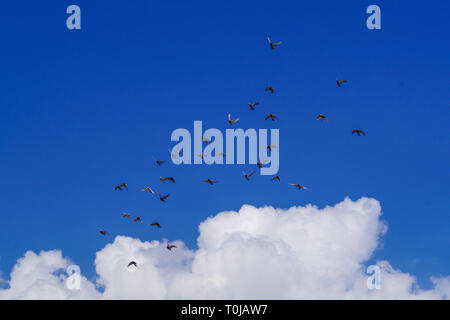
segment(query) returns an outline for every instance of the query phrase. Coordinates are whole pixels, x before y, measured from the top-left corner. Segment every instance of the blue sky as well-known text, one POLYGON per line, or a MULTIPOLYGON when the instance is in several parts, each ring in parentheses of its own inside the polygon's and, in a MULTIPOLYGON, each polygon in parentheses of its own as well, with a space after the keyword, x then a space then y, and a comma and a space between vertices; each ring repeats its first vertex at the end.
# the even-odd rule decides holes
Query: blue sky
POLYGON ((213 1, 135 1, 131 2, 87 1, 52 3, 31 1, 19 4, 10 1, 0 3, 2 40, 0 90, 0 162, 1 178, 0 269, 7 276, 16 260, 27 250, 60 249, 80 265, 84 274, 94 276, 94 254, 113 238, 99 236, 98 230, 104 228, 113 235, 122 234, 148 240, 166 238, 170 240, 181 239, 195 249, 199 222, 223 210, 237 210, 243 205, 287 207, 312 203, 321 207, 339 202, 348 196, 355 200, 363 195, 380 200, 389 229, 374 259, 388 259, 395 267, 418 276, 423 286, 430 275, 447 274, 450 269, 449 204, 449 80, 448 3, 409 1, 337 1, 302 2, 298 1, 213 1), (256 175, 249 184, 243 178, 240 170, 251 170, 252 166, 176 166, 168 162, 160 168, 152 160, 152 156, 169 160, 170 134, 177 128, 193 129, 193 120, 202 120, 204 128, 228 129, 227 113, 241 117, 239 128, 280 128, 280 173, 284 184, 271 183, 269 177, 256 175), (82 12, 82 31, 69 31, 66 27, 66 7, 71 4, 80 5, 82 12), (380 5, 382 14, 382 30, 371 31, 366 28, 366 7, 371 4, 380 5), (120 215, 124 211, 140 216, 146 222, 159 221, 165 228, 158 230, 126 222, 120 215), (139 190, 148 185, 172 195, 165 204, 139 190), (125 180, 131 188, 129 192, 113 192, 113 186, 125 180), (160 184, 159 175, 171 175, 177 179, 176 185, 160 184), (267 34, 283 45, 273 51, 267 46, 267 34), (284 182, 297 182, 309 186, 308 190, 299 192, 284 182), (280 122, 265 122, 263 118, 268 111, 278 114, 280 122), (362 137, 351 136, 352 128, 363 128, 368 135, 362 137), (209 177, 220 181, 214 188, 200 181, 209 177), (246 102, 261 101, 260 108, 252 112, 246 102), (269 83, 278 91, 272 96, 263 93, 269 83), (314 120, 318 112, 327 114, 329 122, 314 120), (337 88, 335 80, 342 78, 350 81, 342 88, 337 88))

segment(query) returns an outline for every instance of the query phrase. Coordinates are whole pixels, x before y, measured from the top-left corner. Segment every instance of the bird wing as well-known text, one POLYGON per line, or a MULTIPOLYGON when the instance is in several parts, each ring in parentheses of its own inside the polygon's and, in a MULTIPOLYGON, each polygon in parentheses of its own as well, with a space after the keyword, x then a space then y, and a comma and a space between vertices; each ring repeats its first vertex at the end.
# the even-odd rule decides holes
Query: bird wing
POLYGON ((252 171, 252 172, 248 174, 248 177, 252 176, 254 173, 254 171, 252 171))

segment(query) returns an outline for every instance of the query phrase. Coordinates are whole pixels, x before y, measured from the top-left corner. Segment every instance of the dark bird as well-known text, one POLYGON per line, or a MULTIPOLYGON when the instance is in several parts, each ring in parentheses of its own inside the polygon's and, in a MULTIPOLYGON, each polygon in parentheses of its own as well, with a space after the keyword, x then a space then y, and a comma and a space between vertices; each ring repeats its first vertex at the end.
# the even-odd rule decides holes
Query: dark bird
POLYGON ((115 186, 114 189, 114 190, 118 190, 122 191, 123 189, 121 188, 126 188, 124 189, 128 190, 128 187, 126 183, 122 183, 120 184, 115 186))
POLYGON ((246 174, 243 170, 242 173, 243 173, 246 180, 249 181, 251 176, 254 174, 254 171, 253 171, 248 174, 246 174))
POLYGON ((270 91, 273 95, 275 91, 274 88, 270 87, 272 86, 268 86, 265 88, 265 92, 270 91))
POLYGON ((356 133, 359 137, 361 134, 365 135, 365 132, 362 130, 358 129, 354 129, 352 132, 352 135, 356 133))
POLYGON ((165 181, 173 181, 171 182, 175 183, 175 179, 172 177, 160 177, 161 182, 165 183, 165 181))
POLYGON ((278 176, 274 176, 271 180, 272 181, 276 180, 281 181, 281 178, 277 175, 278 176))
POLYGON ((122 217, 131 218, 131 215, 128 213, 122 213, 122 217))
POLYGON ((170 148, 168 150, 172 157, 173 158, 174 158, 178 157, 181 153, 181 151, 174 153, 173 154, 170 148))
POLYGON ((157 165, 161 166, 161 165, 167 161, 164 160, 158 160, 154 157, 152 157, 154 161, 155 161, 157 165))
POLYGON ((160 196, 162 195, 158 194, 161 201, 163 202, 167 201, 166 200, 170 195, 171 194, 164 195, 166 196, 160 196))
POLYGON ((316 118, 317 120, 321 119, 322 120, 328 120, 326 115, 322 114, 319 114, 316 118))
POLYGON ((150 226, 155 226, 159 228, 162 228, 160 224, 157 222, 153 222, 155 223, 150 224, 150 226))
POLYGON ((261 103, 257 102, 253 102, 253 103, 248 102, 248 104, 251 110, 255 110, 255 106, 259 105, 261 103))
POLYGON ((152 194, 156 193, 149 187, 147 187, 141 190, 143 192, 147 192, 147 191, 152 194))
POLYGON ((139 222, 143 223, 142 219, 139 217, 137 217, 131 221, 135 222, 139 222))
POLYGON ((277 119, 278 121, 278 117, 275 115, 270 113, 266 115, 265 120, 268 120, 269 118, 273 121, 274 121, 277 119))
POLYGON ((107 231, 101 230, 99 231, 101 235, 102 234, 104 236, 108 235, 109 233, 107 231))
POLYGON ((206 137, 202 136, 201 139, 201 140, 207 144, 211 142, 211 139, 210 139, 206 137))
POLYGON ((280 42, 273 43, 271 40, 270 36, 267 36, 267 39, 272 50, 276 49, 274 48, 282 44, 281 40, 280 42))
POLYGON ((341 84, 346 83, 347 83, 347 80, 336 80, 337 86, 340 87, 341 87, 341 84))
POLYGON ((266 162, 267 164, 267 160, 262 160, 264 161, 258 161, 257 164, 258 168, 262 168, 262 167, 266 162))
POLYGON ((290 184, 290 185, 295 187, 299 189, 299 190, 306 189, 308 188, 299 184, 290 184))
POLYGON ((177 246, 169 244, 168 243, 166 248, 170 251, 172 251, 173 248, 177 248, 177 246))
POLYGON ((131 263, 130 261, 127 267, 129 267, 133 265, 135 265, 133 266, 137 268, 137 263, 135 261, 131 261, 131 263))
POLYGON ((271 150, 278 147, 274 145, 268 145, 266 148, 271 151, 273 151, 271 150))
POLYGON ((231 126, 232 125, 236 122, 240 120, 240 118, 232 119, 231 118, 231 114, 228 114, 228 122, 231 126))
POLYGON ((211 185, 215 185, 213 184, 218 182, 216 181, 214 181, 208 178, 209 179, 205 179, 201 181, 207 182, 211 185))

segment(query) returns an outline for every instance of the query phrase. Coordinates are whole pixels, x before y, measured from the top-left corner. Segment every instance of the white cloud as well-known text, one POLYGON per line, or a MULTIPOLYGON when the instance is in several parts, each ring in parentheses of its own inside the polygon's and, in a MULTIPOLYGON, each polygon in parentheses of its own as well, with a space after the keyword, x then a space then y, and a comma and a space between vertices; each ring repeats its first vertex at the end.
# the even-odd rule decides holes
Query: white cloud
POLYGON ((336 206, 320 209, 315 206, 295 207, 286 210, 269 207, 257 208, 247 205, 243 206, 239 212, 223 212, 199 224, 198 250, 188 250, 181 241, 174 241, 178 248, 171 252, 166 249, 164 241, 143 242, 129 237, 119 236, 110 244, 97 253, 95 261, 98 277, 96 285, 83 278, 80 291, 69 291, 64 284, 66 276, 54 274, 58 270, 66 268, 70 263, 59 251, 42 252, 38 255, 28 251, 11 272, 10 289, 0 291, 0 299, 76 299, 83 298, 102 299, 314 299, 447 299, 450 295, 450 277, 432 278, 433 290, 419 290, 415 277, 395 269, 386 261, 380 261, 376 264, 381 268, 381 290, 367 290, 365 265, 380 244, 380 238, 387 230, 386 224, 380 220, 381 210, 379 202, 373 199, 362 198, 355 202, 347 198, 336 206), (126 268, 130 260, 138 262, 138 269, 126 268), (103 287, 102 293, 95 289, 95 285, 103 287))

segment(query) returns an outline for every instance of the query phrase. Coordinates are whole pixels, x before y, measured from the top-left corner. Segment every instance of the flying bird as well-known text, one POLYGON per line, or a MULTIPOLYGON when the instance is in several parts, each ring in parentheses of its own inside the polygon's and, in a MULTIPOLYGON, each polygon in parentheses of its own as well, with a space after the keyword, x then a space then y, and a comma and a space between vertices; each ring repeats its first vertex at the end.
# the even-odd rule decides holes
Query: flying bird
POLYGON ((317 120, 321 119, 322 120, 328 120, 326 115, 322 114, 319 114, 316 118, 317 120))
POLYGON ((147 191, 152 194, 156 193, 149 187, 147 187, 141 190, 143 192, 147 192, 147 191))
POLYGON ((232 125, 236 122, 240 120, 240 118, 232 119, 231 118, 231 114, 228 114, 228 122, 231 126, 232 125))
POLYGON ((270 91, 273 95, 275 91, 275 89, 273 87, 269 86, 268 85, 265 89, 265 92, 270 91))
POLYGON ((101 230, 99 231, 101 235, 102 234, 104 236, 108 235, 109 233, 107 231, 101 230))
POLYGON ((172 181, 172 183, 175 183, 175 179, 172 177, 160 177, 161 182, 165 183, 165 181, 172 181))
POLYGON ((273 121, 275 121, 275 119, 279 120, 277 116, 274 114, 269 113, 269 114, 266 115, 265 120, 268 120, 269 118, 273 121))
POLYGON ((158 194, 161 201, 163 202, 167 201, 166 200, 170 195, 171 194, 164 195, 166 196, 160 196, 162 195, 158 194))
POLYGON ((359 137, 361 134, 365 135, 365 132, 362 130, 358 129, 354 129, 352 132, 352 135, 356 133, 359 137))
POLYGON ((290 184, 290 185, 295 187, 299 189, 298 190, 306 189, 308 188, 299 184, 290 184))
POLYGON ((153 222, 155 223, 150 224, 150 226, 155 226, 159 228, 162 228, 160 224, 157 222, 153 222))
POLYGON ((347 80, 336 80, 337 86, 340 87, 341 87, 341 84, 346 83, 347 83, 347 80))
POLYGON ((133 267, 137 267, 137 263, 135 261, 131 261, 131 263, 130 261, 127 267, 129 267, 133 265, 135 266, 133 267))
POLYGON ((139 217, 137 217, 131 221, 135 222, 139 222, 143 223, 142 219, 139 217))
POLYGON ((276 49, 274 48, 282 44, 281 40, 280 42, 273 43, 271 40, 270 36, 267 36, 267 39, 272 50, 276 49))
POLYGON ((251 176, 254 174, 254 171, 253 171, 248 174, 246 174, 243 170, 242 173, 243 173, 246 180, 249 181, 251 176))
POLYGON ((258 161, 257 164, 258 168, 262 168, 262 167, 266 162, 267 164, 267 160, 262 160, 264 161, 258 161))
POLYGON ((215 185, 213 184, 218 182, 216 181, 214 181, 208 178, 209 179, 205 179, 201 181, 207 182, 211 185, 215 185))
POLYGON ((155 161, 157 165, 161 166, 161 165, 167 161, 164 160, 158 160, 154 157, 152 157, 154 161, 155 161))
POLYGON ((169 148, 168 150, 172 157, 173 158, 174 158, 178 157, 181 153, 181 151, 180 151, 176 153, 172 153, 171 149, 169 148))
POLYGON ((128 187, 126 183, 122 183, 120 184, 115 186, 114 189, 114 190, 118 190, 122 191, 123 189, 121 188, 126 188, 127 191, 128 189, 128 187))
POLYGON ((206 137, 202 136, 201 139, 201 140, 207 144, 211 142, 211 139, 209 139, 206 137))
POLYGON ((274 176, 272 179, 271 177, 271 181, 277 180, 281 182, 281 178, 277 175, 278 176, 274 176))
POLYGON ((255 106, 259 105, 261 103, 257 102, 253 102, 253 103, 248 102, 248 104, 251 110, 255 110, 255 106))
POLYGON ((131 215, 128 213, 122 213, 122 217, 131 218, 131 215))
POLYGON ((172 251, 173 248, 177 248, 177 246, 169 244, 168 243, 166 248, 170 251, 172 251))
POLYGON ((219 156, 225 157, 227 155, 225 154, 226 153, 220 152, 216 154, 219 156))
POLYGON ((271 151, 273 151, 271 150, 278 147, 274 145, 268 145, 266 148, 271 151))

